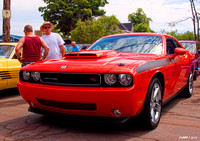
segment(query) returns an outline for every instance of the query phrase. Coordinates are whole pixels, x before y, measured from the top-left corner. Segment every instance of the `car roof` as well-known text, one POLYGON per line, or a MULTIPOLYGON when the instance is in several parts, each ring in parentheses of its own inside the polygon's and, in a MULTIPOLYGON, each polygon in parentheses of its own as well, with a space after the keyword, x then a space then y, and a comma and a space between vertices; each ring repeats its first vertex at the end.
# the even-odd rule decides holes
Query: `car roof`
POLYGON ((122 36, 130 36, 139 35, 146 36, 144 35, 149 36, 156 36, 165 37, 163 36, 168 37, 175 38, 171 36, 166 34, 154 33, 142 33, 136 32, 138 33, 128 33, 116 34, 105 36, 101 38, 111 37, 122 36))
POLYGON ((0 43, 0 45, 15 45, 16 47, 17 43, 0 43))
POLYGON ((185 42, 192 43, 196 42, 200 43, 199 41, 191 40, 181 40, 178 42, 185 42))

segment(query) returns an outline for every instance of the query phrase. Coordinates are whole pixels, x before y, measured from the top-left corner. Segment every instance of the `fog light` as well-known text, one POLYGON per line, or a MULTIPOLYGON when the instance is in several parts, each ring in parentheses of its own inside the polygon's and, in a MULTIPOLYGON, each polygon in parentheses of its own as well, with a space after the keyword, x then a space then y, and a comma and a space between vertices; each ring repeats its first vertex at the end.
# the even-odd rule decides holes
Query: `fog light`
POLYGON ((121 114, 120 110, 116 109, 115 110, 114 108, 113 113, 116 117, 120 117, 121 115, 121 114))

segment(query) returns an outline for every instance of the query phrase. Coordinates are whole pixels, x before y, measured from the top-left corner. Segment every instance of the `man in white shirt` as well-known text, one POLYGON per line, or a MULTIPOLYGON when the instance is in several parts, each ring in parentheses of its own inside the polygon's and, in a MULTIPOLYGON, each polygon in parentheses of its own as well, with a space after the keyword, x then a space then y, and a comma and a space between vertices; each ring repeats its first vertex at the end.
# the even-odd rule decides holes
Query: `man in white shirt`
POLYGON ((48 22, 45 22, 41 25, 40 30, 42 31, 46 34, 42 36, 42 38, 48 46, 49 48, 49 52, 46 58, 46 60, 49 59, 57 59, 63 57, 65 53, 64 43, 65 43, 61 36, 57 33, 54 33, 50 31, 53 29, 53 24, 48 22))

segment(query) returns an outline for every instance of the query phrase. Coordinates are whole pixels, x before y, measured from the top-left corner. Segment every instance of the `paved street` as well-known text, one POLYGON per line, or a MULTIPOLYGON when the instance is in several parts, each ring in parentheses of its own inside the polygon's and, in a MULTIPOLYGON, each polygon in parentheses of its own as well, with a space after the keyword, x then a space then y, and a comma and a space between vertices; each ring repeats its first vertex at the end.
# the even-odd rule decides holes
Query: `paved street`
POLYGON ((194 96, 188 99, 180 97, 181 96, 177 97, 164 106, 163 112, 159 126, 155 130, 149 131, 142 129, 137 121, 127 124, 104 124, 81 122, 75 122, 69 121, 65 119, 56 118, 52 118, 28 112, 28 105, 23 100, 16 89, 0 91, 0 141, 41 141, 113 141, 171 141, 192 141, 200 141, 200 81, 199 79, 195 81, 194 92, 194 96))

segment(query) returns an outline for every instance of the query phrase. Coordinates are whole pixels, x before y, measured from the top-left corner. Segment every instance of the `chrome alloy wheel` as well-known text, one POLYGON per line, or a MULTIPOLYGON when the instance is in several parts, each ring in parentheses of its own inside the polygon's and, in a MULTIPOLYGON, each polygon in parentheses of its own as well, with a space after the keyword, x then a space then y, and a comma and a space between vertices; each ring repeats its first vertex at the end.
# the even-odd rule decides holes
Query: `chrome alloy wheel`
POLYGON ((189 81, 189 92, 192 96, 193 90, 193 75, 191 70, 190 72, 189 79, 188 83, 189 81))
POLYGON ((162 102, 161 89, 159 84, 158 83, 154 83, 152 90, 151 98, 150 103, 150 111, 151 121, 153 124, 157 124, 158 120, 159 121, 161 113, 162 102))

